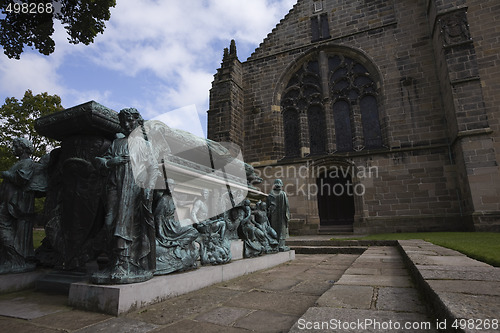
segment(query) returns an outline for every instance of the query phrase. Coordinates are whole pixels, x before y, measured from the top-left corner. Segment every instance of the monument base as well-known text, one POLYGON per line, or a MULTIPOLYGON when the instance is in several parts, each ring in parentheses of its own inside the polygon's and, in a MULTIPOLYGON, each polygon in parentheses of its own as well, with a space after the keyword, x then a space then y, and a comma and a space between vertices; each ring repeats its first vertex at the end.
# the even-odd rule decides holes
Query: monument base
POLYGON ((35 284, 38 279, 47 274, 48 270, 40 269, 41 270, 30 271, 32 272, 18 273, 4 274, 0 275, 0 294, 8 293, 18 291, 35 287, 35 284))
POLYGON ((117 316, 127 312, 202 288, 260 270, 272 267, 296 258, 294 250, 252 258, 233 261, 227 264, 214 266, 204 266, 196 270, 154 277, 153 279, 141 283, 118 285, 97 285, 86 283, 73 283, 70 288, 68 304, 73 307, 89 311, 100 312, 117 316))

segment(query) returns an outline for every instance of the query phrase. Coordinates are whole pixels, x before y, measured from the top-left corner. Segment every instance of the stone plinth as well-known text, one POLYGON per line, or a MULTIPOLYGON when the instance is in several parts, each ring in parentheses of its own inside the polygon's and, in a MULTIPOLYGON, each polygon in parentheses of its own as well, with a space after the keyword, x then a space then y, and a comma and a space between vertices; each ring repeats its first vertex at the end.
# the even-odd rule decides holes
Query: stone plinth
POLYGON ((90 311, 101 312, 114 315, 118 315, 183 294, 260 270, 272 267, 296 258, 294 250, 286 252, 282 252, 254 258, 233 261, 225 265, 211 266, 205 266, 192 271, 155 277, 148 281, 140 283, 123 285, 95 285, 87 283, 73 283, 70 288, 68 304, 74 307, 90 311))
POLYGON ((117 112, 114 111, 94 101, 89 102, 70 108, 64 110, 60 112, 48 115, 40 118, 35 121, 35 127, 38 133, 44 136, 58 140, 63 140, 69 137, 77 135, 104 136, 111 140, 115 138, 115 134, 122 131, 119 122, 117 112))
POLYGON ((35 271, 22 273, 4 274, 0 275, 0 294, 8 293, 31 288, 34 287, 37 280, 49 272, 46 270, 37 270, 35 271))

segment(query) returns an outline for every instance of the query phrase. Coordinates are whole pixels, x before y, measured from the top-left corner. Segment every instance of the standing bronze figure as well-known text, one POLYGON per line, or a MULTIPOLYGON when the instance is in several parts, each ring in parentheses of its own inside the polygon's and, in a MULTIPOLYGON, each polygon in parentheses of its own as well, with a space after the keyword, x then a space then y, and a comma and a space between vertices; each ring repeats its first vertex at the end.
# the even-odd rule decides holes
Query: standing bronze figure
POLYGON ((279 243, 278 247, 281 252, 289 250, 289 247, 285 246, 285 241, 288 236, 288 222, 290 219, 290 215, 289 204, 286 192, 283 189, 283 183, 280 179, 276 179, 274 182, 273 188, 269 194, 267 199, 268 213, 268 217, 272 227, 276 232, 278 237, 279 243))
POLYGON ((13 153, 18 157, 18 161, 7 171, 3 171, 1 174, 3 181, 0 186, 0 273, 15 273, 33 270, 35 266, 34 262, 29 262, 30 258, 34 256, 33 241, 33 228, 34 206, 35 191, 32 185, 36 170, 35 162, 30 157, 33 152, 33 147, 30 141, 23 138, 18 138, 13 140, 13 153))
POLYGON ((108 230, 112 246, 111 265, 106 270, 93 274, 91 280, 95 283, 110 283, 115 284, 140 282, 145 281, 153 277, 156 262, 155 243, 155 227, 152 209, 153 197, 153 191, 159 172, 157 162, 150 143, 145 132, 143 119, 137 110, 133 108, 128 108, 120 111, 119 118, 125 137, 114 140, 106 155, 98 160, 109 172, 107 187, 105 226, 108 230))

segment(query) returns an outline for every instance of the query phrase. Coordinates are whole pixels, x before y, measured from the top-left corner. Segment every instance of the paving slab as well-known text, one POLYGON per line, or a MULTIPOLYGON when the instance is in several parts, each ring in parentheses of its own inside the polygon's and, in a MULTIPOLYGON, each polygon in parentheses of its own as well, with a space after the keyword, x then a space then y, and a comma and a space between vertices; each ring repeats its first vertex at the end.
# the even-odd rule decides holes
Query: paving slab
POLYGON ((356 286, 338 285, 334 285, 319 298, 316 303, 316 306, 321 307, 349 308, 354 309, 370 309, 372 303, 374 288, 370 286, 356 286))
POLYGON ((259 289, 265 290, 278 291, 287 290, 292 288, 302 282, 302 280, 297 279, 293 279, 282 278, 278 279, 275 279, 260 286, 259 289))
MULTIPOLYGON (((338 254, 334 256, 320 256, 320 264, 326 264, 335 263, 336 265, 340 265, 344 263, 352 264, 352 263, 355 259, 359 257, 359 255, 347 254, 338 254)), ((305 256, 301 258, 303 258, 308 261, 313 257, 315 256, 311 256, 305 257, 305 256)))
POLYGON ((313 278, 309 280, 304 281, 295 286, 291 290, 294 292, 310 295, 314 295, 320 297, 324 293, 331 288, 331 287, 335 282, 335 280, 330 280, 326 281, 313 278))
POLYGON ((10 319, 0 317, 0 325, 2 332, 21 333, 31 333, 35 332, 38 333, 61 333, 61 330, 49 327, 40 326, 25 320, 17 319, 10 319))
POLYGON ((63 311, 68 311, 69 309, 65 303, 67 298, 57 295, 49 295, 37 293, 27 293, 25 292, 20 294, 17 293, 5 295, 0 301, 0 316, 10 317, 30 320, 51 314, 63 311))
POLYGON ((291 326, 297 321, 297 317, 273 311, 264 311, 258 310, 243 318, 237 321, 234 326, 251 331, 262 332, 284 332, 288 331, 291 326))
MULTIPOLYGON (((326 266, 320 264, 303 272, 296 275, 295 278, 302 278, 304 275, 311 279, 329 279, 327 280, 334 279, 339 279, 344 273, 346 269, 338 269, 343 266, 337 267, 339 266, 326 266)), ((343 265, 348 265, 347 263, 343 265)))
POLYGON ((382 274, 381 269, 377 268, 369 267, 371 268, 361 267, 358 264, 358 267, 353 267, 349 268, 347 272, 352 275, 380 275, 382 274))
POLYGON ((153 332, 156 333, 201 333, 199 332, 208 333, 238 333, 249 332, 248 330, 234 327, 230 327, 217 325, 212 323, 204 322, 200 322, 193 320, 189 319, 185 319, 165 327, 163 327, 153 332))
POLYGON ((224 303, 223 306, 251 308, 249 309, 273 311, 277 309, 282 309, 283 313, 288 314, 297 315, 299 316, 305 312, 309 307, 313 306, 317 299, 317 296, 312 295, 308 295, 288 293, 279 293, 257 290, 253 290, 241 295, 224 303))
POLYGON ((341 278, 337 283, 341 285, 361 285, 370 286, 403 287, 411 287, 412 283, 409 276, 402 276, 380 275, 358 275, 344 274, 341 278))
POLYGON ((364 253, 362 257, 360 257, 359 261, 363 261, 382 260, 393 259, 391 260, 401 261, 401 257, 400 254, 396 252, 392 253, 385 253, 379 252, 369 251, 364 253))
POLYGON ((113 318, 109 320, 90 326, 77 330, 74 332, 83 333, 96 333, 101 332, 106 333, 110 332, 131 333, 144 333, 151 332, 160 327, 153 324, 140 321, 128 318, 122 318, 113 318))
POLYGON ((252 310, 243 308, 229 307, 222 306, 203 313, 195 317, 194 320, 198 321, 202 321, 212 323, 223 326, 230 326, 236 322, 239 319, 246 316, 252 312, 252 310))
POLYGON ((218 285, 200 290, 173 298, 163 302, 151 305, 140 310, 134 311, 128 314, 127 317, 153 323, 159 325, 168 325, 186 318, 193 319, 199 314, 209 311, 229 300, 242 294, 244 292, 226 288, 222 288, 218 285))
POLYGON ((425 314, 427 310, 423 303, 420 293, 414 288, 404 288, 384 287, 377 290, 376 308, 380 310, 385 310, 403 312, 416 312, 425 314))
POLYGON ((354 262, 351 266, 351 268, 366 268, 385 269, 406 269, 406 266, 404 262, 393 262, 371 261, 366 261, 364 262, 354 262))
POLYGON ((387 275, 394 276, 407 276, 409 273, 407 268, 382 268, 381 270, 380 268, 381 274, 382 275, 384 275, 389 276, 387 275))
POLYGON ((58 312, 52 314, 37 318, 31 321, 33 323, 41 326, 52 327, 60 330, 71 331, 86 327, 114 318, 113 316, 92 312, 81 311, 77 310, 71 310, 58 312))

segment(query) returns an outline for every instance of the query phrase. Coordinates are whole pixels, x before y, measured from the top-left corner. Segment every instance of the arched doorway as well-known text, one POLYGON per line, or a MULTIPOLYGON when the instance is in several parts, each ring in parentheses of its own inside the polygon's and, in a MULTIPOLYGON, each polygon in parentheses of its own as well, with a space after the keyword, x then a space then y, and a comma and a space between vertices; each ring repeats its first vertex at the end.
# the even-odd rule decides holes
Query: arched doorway
POLYGON ((355 212, 353 185, 351 176, 347 174, 326 173, 315 180, 318 187, 318 193, 317 198, 320 223, 320 231, 352 232, 355 212))

